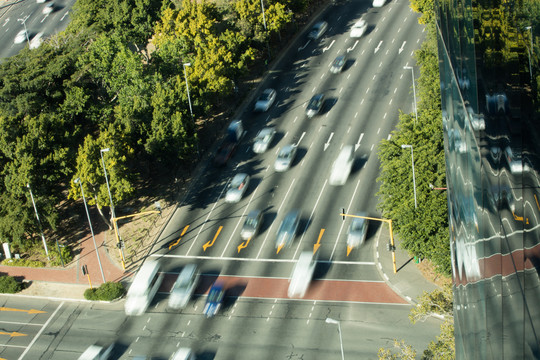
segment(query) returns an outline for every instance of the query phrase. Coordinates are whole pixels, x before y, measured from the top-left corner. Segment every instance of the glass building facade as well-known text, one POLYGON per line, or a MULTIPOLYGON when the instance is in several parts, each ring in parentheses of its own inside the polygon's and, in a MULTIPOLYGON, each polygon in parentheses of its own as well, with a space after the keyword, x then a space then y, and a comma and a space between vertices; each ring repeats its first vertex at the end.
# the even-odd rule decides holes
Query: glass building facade
POLYGON ((503 0, 436 0, 435 5, 447 174, 450 237, 454 285, 454 314, 456 359, 540 359, 540 123, 538 94, 540 42, 540 0, 507 1, 503 0))

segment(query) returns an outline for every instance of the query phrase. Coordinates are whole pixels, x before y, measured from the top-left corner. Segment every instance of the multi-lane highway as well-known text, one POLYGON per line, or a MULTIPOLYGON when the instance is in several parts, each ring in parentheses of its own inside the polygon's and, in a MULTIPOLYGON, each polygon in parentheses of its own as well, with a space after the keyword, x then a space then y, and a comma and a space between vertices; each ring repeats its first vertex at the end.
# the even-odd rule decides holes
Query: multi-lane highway
POLYGON ((52 13, 44 14, 43 10, 51 1, 50 0, 45 3, 37 3, 36 0, 25 0, 20 2, 10 1, 15 4, 8 6, 3 6, 0 10, 0 22, 1 26, 0 37, 0 59, 10 57, 18 53, 26 44, 29 39, 30 43, 34 38, 39 37, 44 39, 61 31, 66 28, 69 20, 69 12, 76 0, 55 0, 52 13), (28 35, 27 40, 17 44, 14 41, 18 33, 26 28, 28 35))
POLYGON ((407 315, 411 307, 386 285, 376 268, 374 245, 376 239, 388 240, 388 228, 384 225, 371 220, 365 244, 348 252, 346 244, 347 230, 351 220, 342 218, 339 214, 363 212, 376 217, 378 163, 377 144, 390 136, 397 123, 399 109, 413 112, 410 70, 402 67, 414 65, 413 54, 423 40, 423 29, 406 2, 393 1, 381 8, 371 8, 368 1, 352 1, 329 7, 320 17, 329 23, 328 31, 316 41, 301 36, 269 75, 264 85, 277 90, 276 104, 265 113, 253 114, 251 103, 237 117, 243 120, 246 132, 235 155, 223 169, 209 163, 173 215, 150 253, 150 257, 162 260, 166 274, 160 293, 146 313, 139 317, 125 317, 122 303, 94 305, 29 301, 9 304, 3 326, 6 332, 25 332, 26 336, 14 336, 0 356, 11 359, 74 359, 95 341, 116 342, 115 358, 129 359, 139 354, 165 360, 179 347, 193 347, 199 359, 337 359, 341 357, 338 327, 325 318, 339 319, 345 359, 375 359, 378 347, 391 346, 394 338, 404 339, 419 350, 426 347, 441 324, 431 319, 420 325, 410 325, 407 315), (195 297, 184 311, 167 310, 167 292, 181 268, 192 261, 198 263, 203 275, 195 297), (287 299, 287 285, 295 262, 302 251, 316 252, 319 259, 311 286, 303 299, 287 299), (330 167, 344 145, 353 145, 355 150, 353 170, 344 186, 328 185, 330 167), (228 288, 225 304, 216 317, 208 319, 202 315, 206 291, 216 278, 222 279, 228 288), (277 230, 286 213, 297 208, 301 213, 300 224, 292 245, 277 252, 275 244, 277 230), (252 179, 242 200, 233 204, 224 202, 225 189, 230 179, 238 172, 248 173, 252 179), (265 154, 253 154, 252 141, 259 129, 267 125, 274 126, 278 134, 265 154), (240 237, 240 230, 247 214, 254 209, 263 211, 263 223, 257 235, 244 242, 240 237), (278 151, 287 144, 296 144, 299 152, 290 170, 277 173, 273 167, 278 151), (307 102, 314 94, 323 92, 327 96, 321 114, 309 119, 305 115, 307 102), (369 22, 367 33, 359 39, 350 38, 349 29, 361 16, 369 22), (347 54, 347 62, 341 74, 332 74, 329 70, 335 56, 347 54), (44 313, 29 313, 29 309, 38 309, 44 313))

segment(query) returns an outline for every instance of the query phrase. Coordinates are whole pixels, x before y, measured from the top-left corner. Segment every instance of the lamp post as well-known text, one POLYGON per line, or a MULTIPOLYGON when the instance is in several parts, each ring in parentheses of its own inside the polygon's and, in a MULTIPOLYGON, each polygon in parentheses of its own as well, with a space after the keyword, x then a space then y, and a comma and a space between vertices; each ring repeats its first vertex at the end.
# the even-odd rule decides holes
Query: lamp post
POLYGON ((186 87, 187 92, 188 100, 190 111, 191 116, 193 117, 193 113, 192 108, 190 97, 188 81, 187 77, 186 66, 191 66, 191 63, 183 63, 184 75, 185 75, 186 87))
POLYGON ((82 183, 79 178, 78 178, 74 180, 74 184, 79 184, 87 216, 91 232, 92 237, 96 252, 96 254, 102 277, 104 283, 106 282, 99 254, 98 249, 95 238, 91 221, 88 208, 85 199, 82 183))
POLYGON ((414 72, 414 68, 410 66, 404 66, 404 69, 410 69, 412 73, 413 94, 414 98, 414 102, 415 120, 415 125, 418 120, 417 117, 417 105, 415 89, 415 81, 414 72))
POLYGON ((531 81, 531 85, 532 87, 533 76, 532 78, 532 73, 531 56, 533 53, 533 39, 532 26, 528 26, 524 28, 527 30, 529 30, 530 36, 530 48, 528 52, 529 62, 529 68, 531 81))
POLYGON ((105 152, 107 152, 111 149, 106 148, 100 150, 101 159, 105 177, 109 198, 110 198, 111 214, 113 226, 115 232, 117 243, 118 248, 119 246, 123 270, 125 270, 125 266, 124 255, 123 247, 120 241, 120 238, 116 222, 116 218, 113 201, 108 180, 103 154, 105 152))
POLYGON ((342 360, 344 360, 344 354, 342 336, 341 329, 339 321, 331 318, 326 318, 326 323, 333 324, 337 324, 338 328, 338 331, 340 339, 341 354, 342 360))
POLYGON ((264 7, 263 0, 261 0, 261 5, 263 20, 263 25, 266 32, 267 30, 267 28, 265 18, 265 12, 264 7))
POLYGON ((19 21, 23 24, 25 32, 25 36, 27 41, 27 43, 29 43, 29 39, 28 32, 26 27, 26 23, 25 25, 27 18, 28 20, 29 15, 26 16, 26 17, 22 19, 18 19, 18 21, 19 21))
POLYGON ((50 259, 46 242, 43 232, 42 227, 39 216, 37 210, 32 191, 30 186, 28 182, 27 184, 27 187, 29 190, 31 197, 31 198, 35 212, 35 213, 38 223, 41 235, 42 240, 47 258, 49 261, 50 259))
POLYGON ((409 148, 411 149, 412 172, 413 178, 413 188, 414 194, 415 210, 417 207, 416 186, 415 179, 414 160, 413 150, 413 146, 404 144, 405 145, 401 145, 402 149, 409 148))

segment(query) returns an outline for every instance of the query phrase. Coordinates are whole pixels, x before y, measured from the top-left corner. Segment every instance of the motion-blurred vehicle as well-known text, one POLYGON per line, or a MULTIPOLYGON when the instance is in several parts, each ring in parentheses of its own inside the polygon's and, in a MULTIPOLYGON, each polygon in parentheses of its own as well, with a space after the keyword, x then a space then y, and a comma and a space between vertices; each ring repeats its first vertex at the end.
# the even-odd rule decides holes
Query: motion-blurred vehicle
POLYGON ((318 114, 321 110, 323 106, 324 98, 324 94, 320 93, 315 95, 311 98, 309 102, 306 110, 306 114, 308 118, 311 118, 318 114))
POLYGON ((275 171, 279 172, 283 172, 288 170, 291 166, 294 159, 296 155, 297 149, 296 145, 289 144, 283 147, 278 154, 274 166, 275 171))
POLYGON ((289 281, 288 294, 288 298, 303 298, 308 288, 313 276, 317 261, 316 262, 316 257, 313 253, 313 251, 303 251, 300 255, 296 263, 289 281))
POLYGON ((336 57, 332 64, 331 69, 330 67, 330 72, 336 74, 340 73, 343 69, 346 62, 346 56, 344 55, 340 55, 336 57))
POLYGON ((276 240, 276 249, 281 250, 281 248, 290 246, 291 245, 296 234, 300 219, 300 214, 299 210, 292 210, 287 213, 278 230, 276 240))
POLYGON ((17 34, 14 39, 14 44, 20 44, 27 40, 27 34, 26 30, 20 30, 17 34))
POLYGON ((268 88, 263 91, 257 100, 254 107, 254 111, 257 112, 265 112, 272 106, 275 101, 276 97, 276 92, 274 89, 268 88))
POLYGON ((362 36, 366 32, 368 24, 367 23, 364 19, 360 19, 355 23, 351 29, 350 33, 350 37, 353 38, 358 38, 362 36))
MULTIPOLYGON (((368 225, 368 219, 362 218, 357 218, 353 218, 348 231, 347 240, 347 247, 353 248, 361 246, 364 242, 366 238, 368 225)), ((366 213, 360 213, 356 215, 362 216, 366 216, 366 213)))
POLYGON ((215 316, 219 310, 222 304, 224 297, 225 293, 225 289, 223 283, 219 282, 214 283, 209 292, 203 312, 206 317, 209 318, 215 316))
POLYGON ((42 9, 42 13, 45 14, 49 14, 53 12, 54 8, 54 3, 52 2, 50 2, 45 5, 46 6, 42 9))
POLYGON ((195 360, 195 356, 190 348, 179 348, 170 358, 170 360, 195 360))
POLYGON ((375 7, 382 7, 386 2, 386 0, 373 0, 372 6, 375 7))
POLYGON ((320 38, 326 31, 328 26, 328 23, 324 21, 320 21, 315 24, 312 29, 308 35, 308 38, 315 40, 320 38))
POLYGON ((36 0, 37 3, 44 3, 47 1, 45 0, 36 0))
POLYGON ((214 164, 217 166, 222 166, 226 165, 229 159, 233 156, 236 149, 243 135, 244 131, 243 124, 241 120, 233 120, 229 125, 227 129, 227 135, 218 150, 214 159, 214 164))
POLYGON ((332 166, 329 180, 329 184, 337 186, 345 184, 352 169, 353 164, 354 160, 354 147, 350 145, 345 145, 341 150, 338 156, 334 162, 332 166))
POLYGON ((276 133, 275 129, 272 127, 265 127, 259 131, 255 138, 253 147, 253 151, 258 154, 263 153, 268 149, 276 133))
POLYGON ((237 173, 233 178, 229 184, 228 189, 226 193, 225 200, 228 203, 236 203, 240 201, 247 189, 249 184, 250 178, 249 174, 241 173, 237 173))
POLYGON ((193 294, 198 282, 199 274, 196 264, 188 264, 183 268, 175 282, 172 288, 169 298, 168 304, 169 308, 174 309, 183 309, 188 303, 193 294))
POLYGON ((241 230, 240 235, 243 240, 248 240, 256 235, 261 225, 262 221, 262 211, 258 210, 251 210, 248 214, 241 230))
POLYGON ((90 345, 79 357, 78 360, 105 360, 109 359, 109 357, 112 351, 114 344, 111 344, 107 346, 103 346, 99 344, 90 345))
POLYGON ((163 280, 163 274, 161 271, 161 266, 159 261, 155 260, 146 260, 137 273, 126 295, 125 310, 126 315, 141 315, 145 312, 158 290, 163 280))
POLYGON ((30 42, 29 48, 31 49, 35 49, 39 47, 43 41, 42 38, 42 37, 44 33, 42 32, 40 32, 34 36, 30 42))

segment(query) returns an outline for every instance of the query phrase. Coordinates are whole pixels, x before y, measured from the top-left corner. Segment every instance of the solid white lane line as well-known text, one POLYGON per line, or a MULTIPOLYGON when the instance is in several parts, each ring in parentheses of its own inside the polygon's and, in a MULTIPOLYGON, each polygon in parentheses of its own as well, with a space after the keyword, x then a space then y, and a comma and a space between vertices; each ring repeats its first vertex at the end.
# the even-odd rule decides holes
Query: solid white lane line
POLYGON ((55 316, 62 306, 63 306, 64 302, 61 302, 51 316, 45 323, 32 340, 28 345, 25 350, 20 356, 17 360, 22 360, 26 354, 37 340, 41 334, 55 316))

